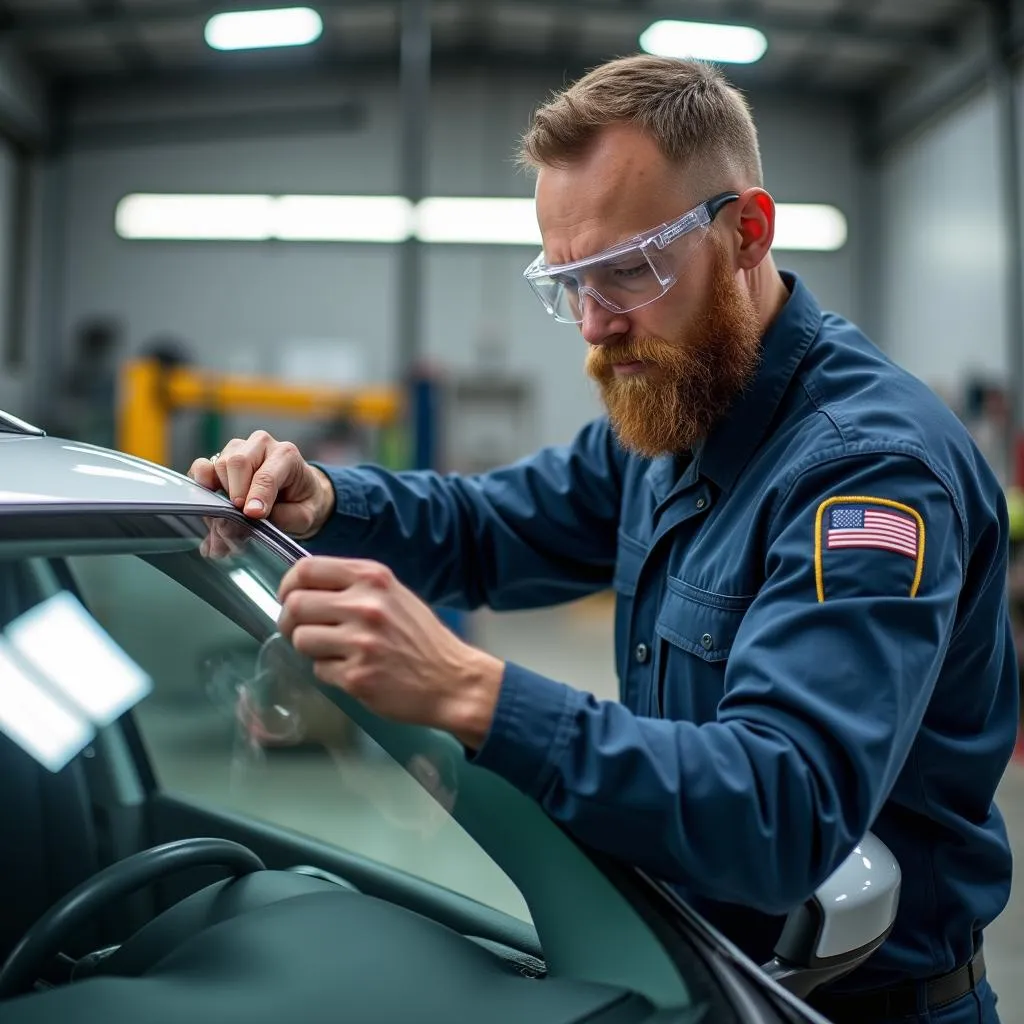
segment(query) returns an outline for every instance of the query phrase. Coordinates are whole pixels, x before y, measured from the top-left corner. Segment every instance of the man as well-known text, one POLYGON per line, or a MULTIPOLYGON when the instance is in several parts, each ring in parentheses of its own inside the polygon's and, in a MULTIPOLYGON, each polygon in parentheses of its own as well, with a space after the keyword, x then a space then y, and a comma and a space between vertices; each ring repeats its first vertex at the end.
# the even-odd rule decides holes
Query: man
POLYGON ((744 100, 711 67, 639 56, 599 67, 538 111, 523 144, 524 161, 537 170, 536 203, 544 250, 525 275, 551 314, 580 328, 609 415, 585 427, 573 443, 476 478, 313 467, 264 432, 233 441, 213 460, 197 460, 191 475, 332 557, 303 559, 283 581, 281 631, 315 663, 317 674, 383 715, 448 730, 464 743, 469 757, 534 797, 581 840, 670 881, 756 960, 767 959, 785 912, 808 896, 871 828, 891 847, 904 872, 898 923, 882 951, 817 1002, 836 1021, 940 1020, 998 1020, 980 949, 983 929, 1006 905, 1011 873, 1010 847, 992 796, 1014 746, 1018 686, 1006 603, 1007 517, 1001 489, 959 422, 925 386, 886 360, 852 324, 820 309, 804 284, 772 263, 774 204, 762 186, 756 131, 744 100), (503 609, 545 606, 611 586, 617 591, 616 643, 622 702, 605 702, 469 647, 442 627, 424 602, 503 609))

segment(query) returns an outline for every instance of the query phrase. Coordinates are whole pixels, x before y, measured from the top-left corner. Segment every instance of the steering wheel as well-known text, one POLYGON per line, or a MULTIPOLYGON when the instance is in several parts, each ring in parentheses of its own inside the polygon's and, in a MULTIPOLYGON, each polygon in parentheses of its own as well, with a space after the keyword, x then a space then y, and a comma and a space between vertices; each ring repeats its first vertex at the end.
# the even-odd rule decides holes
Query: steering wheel
POLYGON ((64 940, 105 905, 156 881, 169 874, 186 868, 217 866, 228 868, 236 878, 265 869, 265 865, 257 855, 241 844, 217 838, 193 838, 168 843, 139 852, 100 871, 63 897, 33 925, 10 954, 0 971, 0 1001, 28 991, 46 962, 58 953, 64 940))

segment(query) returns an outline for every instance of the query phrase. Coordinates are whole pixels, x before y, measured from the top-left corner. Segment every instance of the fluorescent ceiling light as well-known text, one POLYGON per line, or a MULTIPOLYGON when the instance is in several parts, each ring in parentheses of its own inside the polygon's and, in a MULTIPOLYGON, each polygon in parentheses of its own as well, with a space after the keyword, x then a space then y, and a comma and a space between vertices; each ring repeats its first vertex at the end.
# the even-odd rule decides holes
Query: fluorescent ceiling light
POLYGON ((376 242, 400 242, 408 238, 411 230, 412 204, 405 197, 391 196, 294 195, 281 197, 274 202, 274 237, 285 240, 376 242))
POLYGON ((210 18, 205 28, 205 40, 211 48, 219 50, 236 50, 307 45, 317 40, 323 32, 322 19, 316 11, 306 6, 279 9, 229 12, 216 15, 210 18))
MULTIPOLYGON (((124 239, 254 241, 271 240, 356 243, 401 243, 413 235, 424 243, 484 245, 539 246, 542 242, 532 198, 431 197, 415 205, 402 196, 294 195, 194 195, 132 194, 121 200, 114 215, 117 234, 124 239)), ((781 250, 830 251, 841 249, 847 241, 847 221, 841 210, 827 204, 778 204, 774 248, 781 250)))
POLYGON ((805 251, 836 251, 842 248, 847 240, 847 220, 841 211, 833 206, 821 204, 792 204, 778 203, 776 207, 776 221, 773 248, 782 250, 805 251))
POLYGON ((653 22, 641 35, 638 42, 644 51, 660 56, 728 63, 749 64, 760 60, 767 48, 767 40, 763 33, 751 27, 668 20, 653 22))
POLYGON ((264 240, 270 238, 273 219, 272 200, 270 196, 244 195, 182 195, 132 194, 119 201, 115 216, 115 227, 119 236, 128 239, 264 240))
POLYGON ((342 196, 196 195, 132 194, 121 200, 115 213, 115 230, 124 239, 256 241, 275 239, 294 241, 379 242, 389 243, 404 241, 411 233, 412 205, 406 198, 397 196, 342 196))
POLYGON ((422 200, 416 208, 416 235, 421 241, 439 243, 541 245, 541 237, 536 217, 534 200, 513 198, 451 198, 439 197, 422 200))

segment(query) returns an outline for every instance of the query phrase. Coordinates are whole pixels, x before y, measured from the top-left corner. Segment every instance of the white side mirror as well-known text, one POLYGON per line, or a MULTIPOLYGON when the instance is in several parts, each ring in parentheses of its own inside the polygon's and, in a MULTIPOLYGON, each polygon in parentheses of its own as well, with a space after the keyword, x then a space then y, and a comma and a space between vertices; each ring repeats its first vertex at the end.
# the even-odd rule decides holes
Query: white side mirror
POLYGON ((889 849, 869 832, 843 863, 816 891, 812 897, 789 914, 775 949, 775 958, 763 968, 772 977, 790 991, 802 998, 818 987, 849 973, 866 961, 884 942, 895 922, 901 882, 901 869, 889 849))

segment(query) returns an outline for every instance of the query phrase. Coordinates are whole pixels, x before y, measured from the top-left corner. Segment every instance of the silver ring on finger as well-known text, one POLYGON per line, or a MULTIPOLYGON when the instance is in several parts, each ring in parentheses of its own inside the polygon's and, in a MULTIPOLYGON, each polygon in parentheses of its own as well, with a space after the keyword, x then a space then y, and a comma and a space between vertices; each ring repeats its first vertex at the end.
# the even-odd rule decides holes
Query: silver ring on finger
POLYGON ((220 450, 209 457, 209 461, 214 465, 221 456, 220 450))

